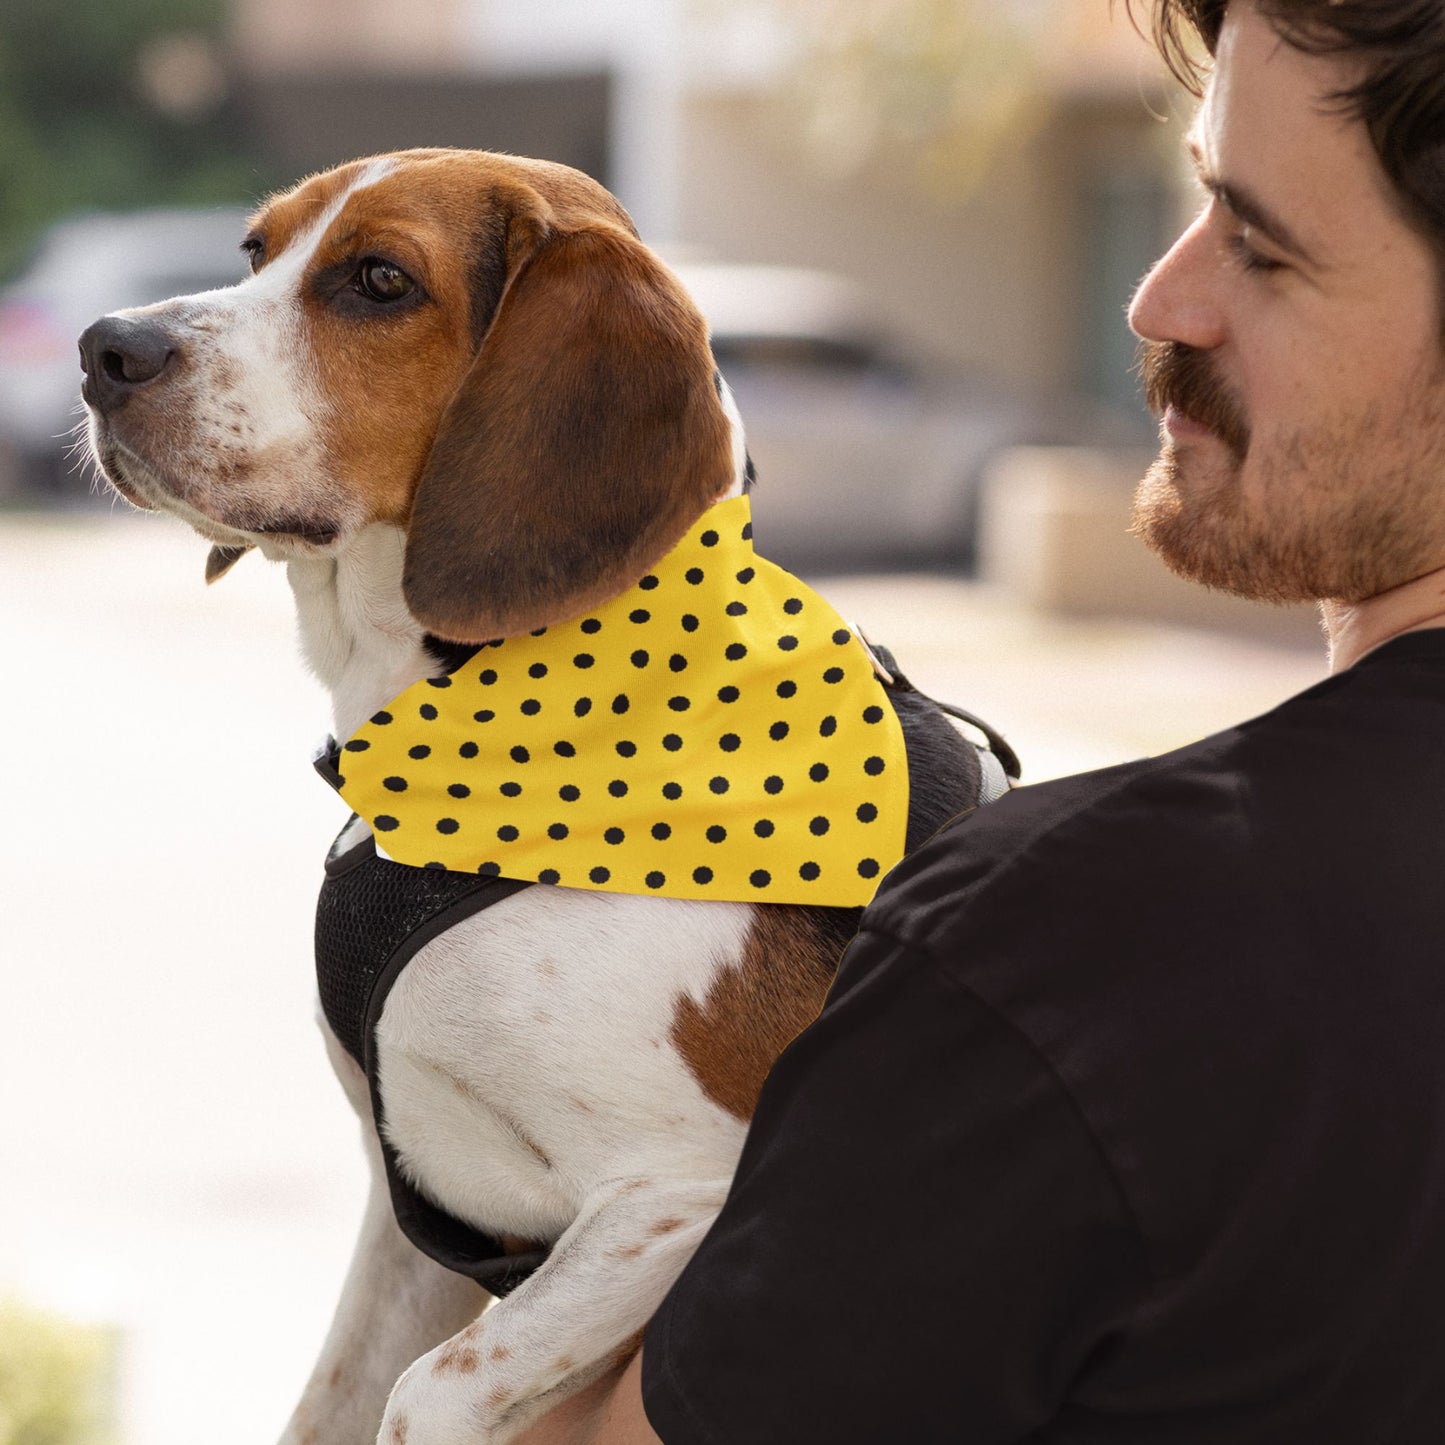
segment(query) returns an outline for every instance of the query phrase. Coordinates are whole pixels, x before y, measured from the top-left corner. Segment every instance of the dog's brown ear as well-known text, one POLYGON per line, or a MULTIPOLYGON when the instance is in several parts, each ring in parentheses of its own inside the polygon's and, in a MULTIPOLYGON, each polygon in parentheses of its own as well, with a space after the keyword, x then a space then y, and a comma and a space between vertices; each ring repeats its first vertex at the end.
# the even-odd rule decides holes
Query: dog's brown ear
POLYGON ((429 630, 447 639, 479 641, 523 633, 580 614, 632 584, 677 542, 701 512, 727 489, 732 471, 729 425, 718 396, 704 324, 681 288, 656 258, 621 226, 604 221, 542 234, 515 267, 473 364, 443 417, 415 496, 409 526, 403 586, 408 608, 429 630))

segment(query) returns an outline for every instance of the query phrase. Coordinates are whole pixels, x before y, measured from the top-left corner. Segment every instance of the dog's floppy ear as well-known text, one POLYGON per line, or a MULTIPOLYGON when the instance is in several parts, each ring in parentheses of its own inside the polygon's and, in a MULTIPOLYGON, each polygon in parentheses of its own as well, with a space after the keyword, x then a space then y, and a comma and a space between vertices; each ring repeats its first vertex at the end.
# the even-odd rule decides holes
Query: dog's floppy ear
POLYGON ((466 377, 444 415, 414 498, 409 524, 403 587, 408 608, 432 633, 459 641, 479 641, 519 634, 578 615, 630 586, 676 543, 704 509, 727 490, 732 474, 730 428, 718 397, 704 323, 674 278, 623 226, 604 219, 565 228, 535 221, 512 229, 514 259, 497 310, 466 377))

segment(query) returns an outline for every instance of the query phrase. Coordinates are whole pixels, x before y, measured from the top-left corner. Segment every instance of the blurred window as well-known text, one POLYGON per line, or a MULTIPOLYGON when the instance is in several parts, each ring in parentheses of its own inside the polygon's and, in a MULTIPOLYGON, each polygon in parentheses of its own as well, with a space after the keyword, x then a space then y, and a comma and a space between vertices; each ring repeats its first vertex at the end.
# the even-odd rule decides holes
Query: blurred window
POLYGON ((886 355, 875 346, 863 340, 820 336, 735 335, 712 337, 712 350, 720 368, 792 369, 816 373, 824 372, 839 376, 862 374, 902 381, 907 379, 907 368, 900 362, 886 355))
POLYGON ((1087 260, 1081 271, 1082 322, 1078 373, 1081 389, 1090 396, 1136 414, 1152 430, 1134 370, 1137 341, 1127 324, 1125 310, 1140 280, 1167 248, 1174 203, 1170 187, 1161 176, 1143 169, 1140 164, 1102 160, 1089 169, 1082 178, 1081 207, 1084 228, 1082 254, 1087 260))

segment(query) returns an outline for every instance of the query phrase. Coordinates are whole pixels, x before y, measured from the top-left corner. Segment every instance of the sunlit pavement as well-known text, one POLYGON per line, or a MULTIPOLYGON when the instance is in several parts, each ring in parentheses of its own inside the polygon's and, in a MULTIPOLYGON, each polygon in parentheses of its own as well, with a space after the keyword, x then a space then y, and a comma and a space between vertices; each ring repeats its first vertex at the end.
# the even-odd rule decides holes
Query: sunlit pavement
MULTIPOLYGON (((31 518, 0 515, 0 742, 5 760, 0 865, 0 1289, 121 1330, 121 1393, 125 1445, 258 1445, 278 1434, 325 1327, 348 1254, 364 1181, 354 1123, 329 1073, 312 1020, 311 916, 321 857, 345 810, 309 768, 309 747, 327 728, 325 699, 297 661, 289 596, 280 570, 249 556, 217 587, 202 585, 205 546, 174 523, 146 516, 31 518)), ((1298 650, 1143 625, 1039 620, 979 586, 941 577, 886 576, 819 584, 843 614, 892 648, 917 685, 970 707, 1003 729, 1024 759, 1027 781, 1163 751, 1268 707, 1324 675, 1323 650, 1298 650)))

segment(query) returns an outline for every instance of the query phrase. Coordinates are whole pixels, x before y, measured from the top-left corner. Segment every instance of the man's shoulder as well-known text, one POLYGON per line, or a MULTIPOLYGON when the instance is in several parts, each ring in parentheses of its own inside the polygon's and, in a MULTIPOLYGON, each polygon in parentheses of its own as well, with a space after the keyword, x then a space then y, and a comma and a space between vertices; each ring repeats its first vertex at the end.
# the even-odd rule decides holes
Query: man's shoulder
POLYGON ((1000 800, 955 818, 891 872, 867 916, 872 925, 922 945, 968 905, 1022 890, 1026 894, 1068 879, 1071 892, 1085 880, 1104 892, 1158 871, 1166 883, 1187 855, 1197 881, 1199 869, 1232 869, 1249 785, 1238 759, 1245 735, 1233 729, 1167 755, 1016 788, 1000 800))
POLYGON ((1097 907, 1147 891, 1188 901, 1209 890, 1235 890, 1291 853, 1295 873, 1318 851, 1357 848, 1364 866, 1392 850, 1374 835, 1381 817, 1414 815, 1423 797, 1445 786, 1445 750, 1438 746, 1445 635, 1398 639, 1372 663, 1326 679, 1258 717, 1164 755, 1014 789, 1001 800, 954 819, 891 872, 868 914, 870 924, 921 945, 937 939, 975 902, 1049 906, 1051 900, 1087 895, 1097 907), (1422 655, 1435 667, 1422 687, 1414 665, 1422 655))

